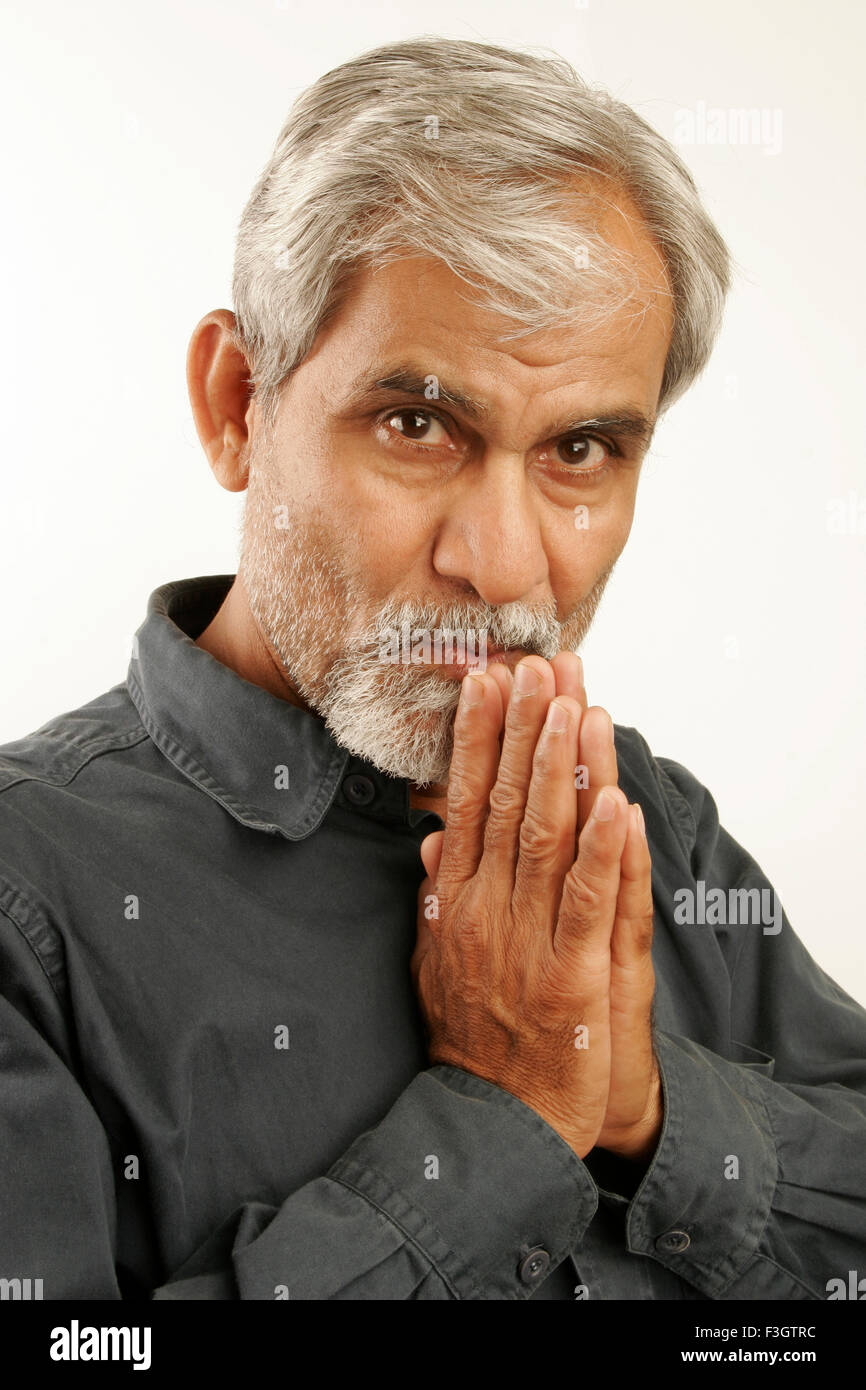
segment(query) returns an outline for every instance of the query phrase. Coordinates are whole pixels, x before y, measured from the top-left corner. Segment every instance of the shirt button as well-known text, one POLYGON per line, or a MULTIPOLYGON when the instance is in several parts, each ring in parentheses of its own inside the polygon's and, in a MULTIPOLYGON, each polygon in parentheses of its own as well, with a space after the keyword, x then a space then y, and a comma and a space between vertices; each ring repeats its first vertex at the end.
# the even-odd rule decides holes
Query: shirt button
POLYGON ((690 1237, 686 1232, 679 1230, 672 1230, 657 1238, 654 1246, 659 1250, 666 1253, 680 1253, 686 1250, 690 1244, 690 1237))
POLYGON ((520 1280, 525 1284, 530 1285, 537 1284, 546 1273, 550 1264, 550 1256, 548 1252, 540 1247, 529 1252, 522 1261, 518 1271, 520 1280))
POLYGON ((346 777, 342 785, 343 793, 350 802, 357 806, 364 806, 370 804, 375 797, 376 793, 375 785, 371 779, 361 774, 352 774, 346 777))

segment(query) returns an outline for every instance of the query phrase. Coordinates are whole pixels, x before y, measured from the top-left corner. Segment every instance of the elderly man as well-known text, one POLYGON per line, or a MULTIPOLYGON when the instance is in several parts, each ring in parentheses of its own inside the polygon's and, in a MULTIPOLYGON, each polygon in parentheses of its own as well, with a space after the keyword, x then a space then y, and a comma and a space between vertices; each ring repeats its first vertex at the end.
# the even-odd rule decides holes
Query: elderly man
POLYGON ((239 226, 232 312, 210 312, 192 335, 187 371, 197 430, 220 485, 248 491, 238 575, 178 580, 152 594, 124 683, 0 751, 0 946, 3 958, 3 1112, 15 1138, 2 1157, 4 1274, 54 1299, 827 1299, 859 1264, 865 1239, 866 1013, 810 960, 756 863, 720 827, 712 798, 690 773, 588 703, 578 649, 631 527, 639 473, 657 419, 706 364, 728 286, 728 253, 674 150, 627 107, 587 88, 564 63, 473 43, 425 40, 382 47, 325 75, 295 105, 239 226))

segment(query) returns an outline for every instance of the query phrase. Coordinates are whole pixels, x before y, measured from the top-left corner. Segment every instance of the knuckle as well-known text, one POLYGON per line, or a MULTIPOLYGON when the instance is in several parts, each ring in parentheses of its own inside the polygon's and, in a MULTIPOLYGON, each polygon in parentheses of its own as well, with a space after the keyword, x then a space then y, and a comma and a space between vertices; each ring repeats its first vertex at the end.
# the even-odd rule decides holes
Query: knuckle
POLYGON ((563 855, 573 849, 574 837, 567 827, 552 826, 541 819, 536 811, 528 808, 519 831, 519 851, 521 860, 528 866, 549 866, 560 862, 563 855))
POLYGON ((522 831, 519 849, 519 863, 520 871, 533 877, 541 876, 548 873, 555 867, 557 860, 555 845, 550 841, 545 842, 535 839, 524 842, 522 831))
POLYGON ((465 784, 461 782, 449 793, 447 805, 446 837, 448 829, 464 830, 475 824, 480 816, 479 800, 465 784))
POLYGON ((601 912, 602 898, 594 884, 588 883, 587 878, 579 878, 575 877, 570 880, 569 886, 563 896, 563 908, 572 913, 580 919, 597 916, 601 912))
POLYGON ((518 788, 506 782, 497 781, 490 794, 490 807, 485 829, 485 849, 493 851, 509 848, 513 843, 515 833, 520 825, 523 813, 523 804, 518 788))
POLYGON ((600 881, 583 873, 569 875, 566 881, 566 887, 563 897, 563 907, 581 919, 599 917, 606 906, 606 894, 600 881))
POLYGON ((503 851, 509 851, 513 843, 513 823, 501 817, 491 814, 486 823, 484 835, 483 854, 496 854, 503 851))
POLYGON ((510 822, 519 818, 523 811, 523 799, 519 786, 512 780, 501 773, 491 791, 489 800, 491 817, 506 820, 510 822))
POLYGON ((472 748, 459 748, 455 741, 450 765, 448 790, 449 799, 458 797, 467 800, 474 800, 480 795, 476 750, 472 748))
POLYGON ((483 904, 475 890, 476 885, 466 885, 471 890, 452 894, 448 893, 447 888, 440 898, 441 920, 439 924, 439 935, 444 952, 452 953, 479 938, 484 931, 485 915, 483 904))

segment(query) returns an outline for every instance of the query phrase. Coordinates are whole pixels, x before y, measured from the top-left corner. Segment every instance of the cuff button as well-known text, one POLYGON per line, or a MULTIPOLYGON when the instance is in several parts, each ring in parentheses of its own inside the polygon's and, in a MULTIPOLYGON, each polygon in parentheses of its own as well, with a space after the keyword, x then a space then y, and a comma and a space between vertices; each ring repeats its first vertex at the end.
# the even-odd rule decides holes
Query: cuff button
POLYGON ((662 1235, 655 1240, 655 1248, 665 1253, 682 1253, 690 1246, 690 1236, 682 1230, 671 1230, 662 1235))
POLYGON ((520 1280, 525 1284, 530 1285, 537 1284, 548 1271, 550 1264, 550 1254, 542 1248, 537 1248, 532 1250, 524 1257, 519 1266, 518 1272, 520 1280))

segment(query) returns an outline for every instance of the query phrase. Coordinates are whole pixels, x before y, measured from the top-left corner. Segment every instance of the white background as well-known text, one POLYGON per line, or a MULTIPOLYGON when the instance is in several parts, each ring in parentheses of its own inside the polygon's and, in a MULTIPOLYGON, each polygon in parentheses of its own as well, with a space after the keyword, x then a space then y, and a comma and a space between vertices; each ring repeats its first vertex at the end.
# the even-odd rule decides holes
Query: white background
POLYGON ((241 499, 217 488, 193 429, 183 368, 190 332, 206 310, 228 306, 237 220, 296 94, 328 68, 384 41, 426 33, 553 48, 672 138, 679 109, 753 107, 782 112, 782 147, 698 144, 680 147, 740 268, 722 336, 710 369, 661 426, 642 478, 635 527, 585 650, 590 699, 641 730, 655 752, 683 761, 714 792, 724 823, 766 870, 802 940, 829 974, 865 1003, 863 729, 865 534, 828 531, 828 503, 851 495, 865 508, 863 369, 863 11, 857 0, 762 0, 696 5, 693 0, 532 0, 410 0, 371 8, 352 1, 151 0, 147 3, 5 4, 0 35, 0 106, 3 134, 4 401, 0 610, 4 663, 0 742, 14 739, 125 678, 129 644, 152 589, 169 579, 235 571, 241 499))

